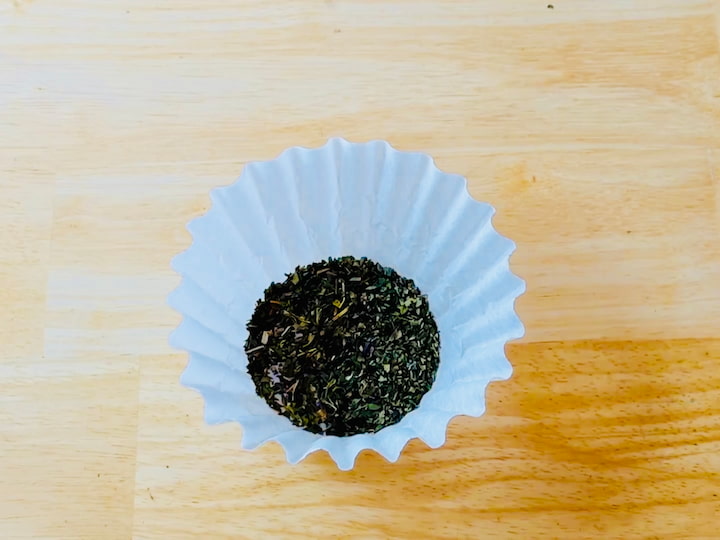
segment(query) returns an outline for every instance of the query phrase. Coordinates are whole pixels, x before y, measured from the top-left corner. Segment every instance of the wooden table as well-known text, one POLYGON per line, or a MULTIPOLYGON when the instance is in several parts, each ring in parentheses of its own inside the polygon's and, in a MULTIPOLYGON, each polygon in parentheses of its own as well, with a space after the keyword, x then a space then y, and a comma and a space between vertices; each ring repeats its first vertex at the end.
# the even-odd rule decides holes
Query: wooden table
POLYGON ((272 1, 0 0, 0 518, 1 538, 506 538, 719 538, 720 503, 720 56, 718 2, 678 0, 479 1, 341 0, 272 1), (361 454, 353 472, 339 472, 326 455, 314 454, 299 466, 289 466, 275 443, 253 452, 240 451, 238 425, 204 426, 201 397, 177 384, 187 358, 167 346, 166 338, 180 319, 164 302, 178 281, 168 262, 190 242, 183 224, 209 207, 208 189, 233 181, 248 160, 272 158, 289 145, 319 146, 335 134, 357 141, 385 138, 399 148, 427 151, 445 171, 466 175, 473 195, 497 206, 496 228, 519 244, 511 264, 529 287, 517 305, 528 335, 507 348, 516 373, 511 381, 490 386, 486 416, 453 420, 445 447, 433 451, 414 440, 394 465, 373 454, 361 454))

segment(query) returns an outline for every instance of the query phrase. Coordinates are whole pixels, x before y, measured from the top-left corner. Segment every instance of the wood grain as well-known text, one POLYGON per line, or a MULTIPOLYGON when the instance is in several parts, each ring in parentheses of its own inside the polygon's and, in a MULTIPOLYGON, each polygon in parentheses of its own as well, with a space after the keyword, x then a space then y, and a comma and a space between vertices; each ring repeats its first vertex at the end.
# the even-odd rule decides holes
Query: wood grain
POLYGON ((718 538, 715 515, 720 515, 720 100, 720 3, 712 1, 568 1, 548 2, 303 0, 198 2, 0 0, 0 306, 0 535, 4 538, 540 538, 718 538), (177 384, 186 359, 165 343, 179 316, 165 306, 165 295, 178 283, 168 260, 190 243, 183 224, 207 208, 209 188, 232 182, 248 160, 272 158, 289 145, 317 146, 335 134, 359 141, 383 137, 399 148, 428 151, 442 169, 467 176, 472 194, 497 206, 495 226, 519 244, 512 268, 527 281, 528 291, 517 304, 528 335, 507 348, 516 376, 489 388, 486 416, 453 420, 445 447, 434 451, 413 440, 396 465, 364 453, 351 473, 339 473, 325 455, 314 455, 292 468, 274 443, 250 453, 239 450, 239 426, 203 426, 201 398, 177 384))

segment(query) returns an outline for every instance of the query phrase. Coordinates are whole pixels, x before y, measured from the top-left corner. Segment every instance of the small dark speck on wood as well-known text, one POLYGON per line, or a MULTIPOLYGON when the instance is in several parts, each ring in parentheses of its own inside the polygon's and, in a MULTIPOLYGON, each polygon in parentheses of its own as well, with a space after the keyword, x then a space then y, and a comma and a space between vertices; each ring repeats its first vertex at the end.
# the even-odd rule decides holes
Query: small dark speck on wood
POLYGON ((548 4, 547 7, 547 9, 554 9, 554 5, 552 4, 548 4))

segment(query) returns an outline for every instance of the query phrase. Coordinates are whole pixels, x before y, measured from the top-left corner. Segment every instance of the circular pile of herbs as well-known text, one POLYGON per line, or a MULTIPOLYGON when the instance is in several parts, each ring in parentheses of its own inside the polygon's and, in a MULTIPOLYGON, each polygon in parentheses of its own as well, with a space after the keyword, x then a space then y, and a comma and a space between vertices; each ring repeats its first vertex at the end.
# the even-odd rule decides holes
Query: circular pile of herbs
POLYGON ((314 433, 342 436, 374 432, 398 422, 418 405, 422 397, 432 387, 439 362, 439 334, 427 300, 412 281, 369 259, 348 256, 299 267, 281 283, 273 283, 266 290, 247 326, 249 336, 245 344, 249 371, 260 397, 296 425, 314 433))

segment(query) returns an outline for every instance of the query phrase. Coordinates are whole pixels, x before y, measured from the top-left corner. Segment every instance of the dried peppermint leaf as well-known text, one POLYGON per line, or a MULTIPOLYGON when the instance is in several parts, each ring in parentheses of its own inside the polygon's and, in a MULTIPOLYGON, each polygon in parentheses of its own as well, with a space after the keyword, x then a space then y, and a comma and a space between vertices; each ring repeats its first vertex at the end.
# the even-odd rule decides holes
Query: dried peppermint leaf
POLYGON ((374 432, 398 422, 418 405, 422 397, 432 387, 439 362, 439 334, 427 300, 411 280, 398 275, 395 271, 365 258, 343 257, 296 268, 283 283, 273 283, 266 290, 247 326, 249 336, 244 346, 248 357, 248 370, 259 394, 271 407, 290 419, 294 424, 314 433, 343 436, 374 432))

